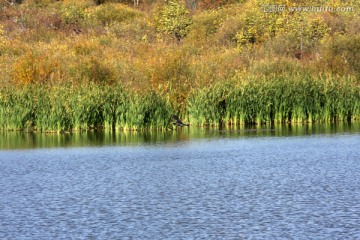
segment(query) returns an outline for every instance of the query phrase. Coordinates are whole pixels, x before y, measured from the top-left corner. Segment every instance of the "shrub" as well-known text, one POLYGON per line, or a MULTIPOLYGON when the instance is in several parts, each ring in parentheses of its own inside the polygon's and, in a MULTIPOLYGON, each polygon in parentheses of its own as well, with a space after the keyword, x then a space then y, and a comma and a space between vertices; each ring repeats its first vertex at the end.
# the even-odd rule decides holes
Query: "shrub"
POLYGON ((137 16, 141 13, 127 6, 120 4, 113 4, 109 3, 111 4, 105 4, 98 6, 90 8, 86 11, 87 17, 91 19, 93 21, 99 21, 102 25, 107 25, 114 22, 121 22, 132 19, 137 16))
POLYGON ((60 9, 62 19, 64 23, 69 24, 76 24, 80 23, 84 20, 85 16, 85 9, 91 6, 91 2, 85 1, 76 1, 70 0, 72 1, 67 1, 62 4, 61 7, 61 11, 60 9))
POLYGON ((332 73, 337 74, 347 74, 351 73, 360 76, 360 61, 359 63, 360 55, 360 35, 351 35, 349 36, 338 36, 329 41, 326 47, 323 51, 323 60, 332 73))
POLYGON ((115 81, 112 69, 110 67, 106 65, 104 61, 100 61, 96 58, 92 56, 88 59, 83 59, 81 63, 77 65, 79 73, 83 80, 96 83, 101 85, 105 85, 113 83, 115 81))
POLYGON ((163 7, 156 17, 156 21, 157 29, 162 32, 173 35, 179 42, 182 39, 188 34, 190 25, 192 24, 192 20, 187 16, 190 13, 186 9, 184 4, 175 1, 171 1, 163 7))
POLYGON ((30 51, 25 54, 17 59, 13 67, 13 81, 15 84, 26 85, 32 83, 47 83, 51 80, 52 74, 56 71, 58 64, 57 62, 52 60, 49 56, 42 54, 38 54, 30 51))
POLYGON ((243 28, 243 20, 237 17, 230 17, 224 21, 219 28, 216 34, 216 36, 219 42, 224 44, 235 43, 236 43, 236 34, 241 30, 239 29, 243 28))
POLYGON ((263 42, 264 38, 268 37, 267 31, 268 23, 269 23, 266 18, 267 16, 261 10, 261 6, 255 1, 248 1, 247 3, 243 4, 244 10, 239 17, 242 20, 243 24, 242 28, 238 32, 235 37, 238 43, 242 45, 259 43, 263 42))
POLYGON ((219 28, 226 17, 226 16, 227 15, 220 11, 209 10, 209 11, 202 12, 199 14, 193 17, 193 23, 190 28, 189 37, 194 43, 202 43, 212 38, 219 28))
POLYGON ((316 45, 325 35, 329 33, 330 29, 329 28, 323 20, 319 18, 313 18, 315 19, 311 19, 304 30, 304 37, 307 42, 308 47, 310 48, 316 45))

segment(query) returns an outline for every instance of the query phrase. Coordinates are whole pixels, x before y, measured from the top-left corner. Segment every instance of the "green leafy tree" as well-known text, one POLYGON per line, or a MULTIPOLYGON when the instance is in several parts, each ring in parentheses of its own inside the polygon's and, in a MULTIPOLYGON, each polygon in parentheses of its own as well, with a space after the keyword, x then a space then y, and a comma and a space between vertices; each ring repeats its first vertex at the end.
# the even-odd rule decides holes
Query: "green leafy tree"
POLYGON ((179 41, 185 37, 188 34, 190 25, 192 24, 192 20, 188 17, 189 11, 187 11, 184 4, 174 1, 170 1, 159 13, 156 18, 157 29, 161 32, 168 33, 166 34, 171 34, 179 41))

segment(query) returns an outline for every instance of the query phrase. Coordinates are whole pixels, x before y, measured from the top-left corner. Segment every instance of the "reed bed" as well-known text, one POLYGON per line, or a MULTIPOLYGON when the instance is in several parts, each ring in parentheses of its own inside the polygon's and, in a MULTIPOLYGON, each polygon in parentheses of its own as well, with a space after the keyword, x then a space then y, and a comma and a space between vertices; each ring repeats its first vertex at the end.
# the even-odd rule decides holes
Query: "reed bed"
POLYGON ((101 86, 94 84, 89 84, 80 88, 69 85, 61 86, 36 86, 30 85, 21 89, 9 87, 2 88, 0 91, 0 128, 4 130, 38 131, 41 132, 64 132, 94 129, 125 130, 156 129, 163 129, 167 126, 169 118, 171 115, 171 109, 164 99, 153 92, 141 93, 134 93, 126 92, 123 87, 117 86, 101 86))
POLYGON ((324 76, 317 78, 313 78, 309 76, 299 76, 279 76, 261 77, 235 78, 226 83, 218 83, 193 92, 189 98, 188 109, 188 113, 192 124, 203 126, 214 126, 248 124, 255 124, 279 122, 281 123, 320 122, 345 121, 359 119, 360 115, 360 97, 359 93, 360 89, 356 79, 349 77, 336 78, 329 76, 324 76))
POLYGON ((171 114, 178 114, 193 126, 213 126, 218 127, 228 125, 279 123, 324 122, 345 121, 360 119, 360 88, 357 78, 324 76, 316 78, 298 75, 292 76, 234 77, 225 82, 220 82, 200 88, 193 88, 185 102, 179 103, 183 105, 182 112, 175 112, 174 101, 155 91, 137 92, 119 85, 102 85, 95 83, 90 83, 79 86, 69 84, 52 86, 31 84, 21 88, 10 86, 0 88, 0 129, 5 130, 14 130, 48 132, 64 132, 94 129, 122 130, 167 129, 171 126, 171 114))

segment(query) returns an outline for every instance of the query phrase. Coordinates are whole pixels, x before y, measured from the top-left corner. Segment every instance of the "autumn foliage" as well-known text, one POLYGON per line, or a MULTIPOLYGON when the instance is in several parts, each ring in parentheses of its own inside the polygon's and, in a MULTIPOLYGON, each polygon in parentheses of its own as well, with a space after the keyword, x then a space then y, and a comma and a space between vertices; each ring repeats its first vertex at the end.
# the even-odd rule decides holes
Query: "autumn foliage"
MULTIPOLYGON (((133 1, 49 0, 24 0, 0 2, 0 94, 0 119, 13 114, 10 109, 17 109, 8 102, 10 97, 15 102, 25 105, 18 99, 28 99, 26 104, 35 103, 33 112, 25 113, 16 128, 22 129, 29 125, 34 128, 47 119, 40 114, 59 116, 59 120, 50 124, 46 129, 72 129, 78 126, 110 126, 136 128, 155 126, 165 126, 169 114, 173 112, 188 120, 201 125, 249 122, 294 121, 295 105, 286 105, 290 110, 279 117, 269 110, 269 105, 274 106, 276 98, 270 98, 261 104, 246 98, 243 103, 255 105, 247 113, 235 107, 237 113, 229 112, 232 107, 222 108, 231 102, 240 105, 239 95, 270 84, 269 89, 263 89, 263 95, 272 94, 272 87, 281 86, 283 92, 296 93, 295 87, 313 86, 313 98, 335 96, 359 102, 360 64, 360 18, 356 10, 360 7, 358 1, 352 1, 345 6, 343 1, 280 1, 256 0, 222 1, 140 1, 135 7, 133 1), (344 11, 294 11, 291 7, 322 5, 336 7, 351 7, 344 11), (200 113, 193 105, 216 107, 216 113, 200 113), (43 102, 50 110, 42 114, 39 96, 43 95, 33 89, 45 91, 43 102), (70 101, 60 105, 55 105, 57 92, 70 101), (89 112, 74 107, 80 97, 90 104, 82 106, 89 112), (284 6, 282 11, 267 11, 269 6, 284 6), (156 109, 143 101, 156 102, 156 109), (110 94, 119 101, 111 104, 110 94), (346 92, 352 96, 347 96, 343 89, 354 89, 346 92), (124 106, 134 106, 132 110, 124 106)), ((311 117, 319 112, 303 106, 305 113, 295 121, 304 121, 359 118, 359 103, 350 105, 340 114, 340 103, 319 101, 318 108, 330 107, 328 117, 311 117)), ((8 128, 3 119, 2 129, 8 128)))

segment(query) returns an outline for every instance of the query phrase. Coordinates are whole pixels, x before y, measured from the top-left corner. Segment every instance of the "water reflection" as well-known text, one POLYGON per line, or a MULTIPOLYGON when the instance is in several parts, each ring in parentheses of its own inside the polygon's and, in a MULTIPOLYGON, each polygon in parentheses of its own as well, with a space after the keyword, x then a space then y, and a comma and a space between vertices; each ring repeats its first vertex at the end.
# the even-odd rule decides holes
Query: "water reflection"
POLYGON ((168 132, 126 133, 91 132, 62 135, 11 133, 1 133, 1 148, 46 148, 27 151, 0 151, 0 239, 206 239, 360 239, 360 178, 359 125, 326 125, 252 126, 240 129, 206 129, 186 128, 168 132), (77 148, 72 146, 88 146, 83 148, 77 148), (50 149, 48 147, 66 147, 50 149))
POLYGON ((181 128, 171 131, 156 131, 134 132, 120 132, 114 133, 106 131, 91 131, 63 134, 45 134, 17 132, 0 132, 0 149, 20 149, 43 148, 66 147, 103 146, 124 145, 128 146, 148 144, 156 144, 158 143, 167 144, 190 141, 191 139, 232 137, 274 137, 299 136, 315 134, 335 134, 348 133, 348 134, 360 132, 360 122, 347 123, 348 122, 324 124, 301 124, 255 125, 243 126, 239 128, 198 128, 194 127, 186 128, 181 128))

